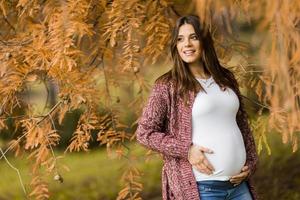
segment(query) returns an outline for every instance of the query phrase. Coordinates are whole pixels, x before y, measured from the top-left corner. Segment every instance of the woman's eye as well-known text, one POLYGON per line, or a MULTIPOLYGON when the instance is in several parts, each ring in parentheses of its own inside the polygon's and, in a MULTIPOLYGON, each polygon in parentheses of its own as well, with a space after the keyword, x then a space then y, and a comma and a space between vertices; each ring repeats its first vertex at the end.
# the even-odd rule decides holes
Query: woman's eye
POLYGON ((194 35, 190 37, 192 38, 190 39, 197 40, 198 40, 198 37, 195 35, 194 35))
POLYGON ((183 41, 183 38, 178 38, 177 40, 178 42, 183 41))

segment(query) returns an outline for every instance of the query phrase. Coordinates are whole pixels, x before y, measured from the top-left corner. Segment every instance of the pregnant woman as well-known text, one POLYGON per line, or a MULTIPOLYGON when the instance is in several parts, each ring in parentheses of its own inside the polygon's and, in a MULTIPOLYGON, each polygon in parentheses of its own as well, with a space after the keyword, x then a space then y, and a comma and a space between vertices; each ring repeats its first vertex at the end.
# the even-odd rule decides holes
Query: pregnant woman
POLYGON ((256 168, 258 159, 252 133, 249 126, 238 84, 232 72, 221 66, 217 58, 210 32, 202 27, 197 16, 190 15, 179 18, 173 30, 171 44, 171 53, 173 60, 173 68, 156 80, 149 98, 138 123, 137 134, 138 142, 155 151, 162 153, 164 161, 162 172, 162 192, 164 200, 174 199, 183 200, 258 200, 257 196, 253 186, 252 176, 256 168))

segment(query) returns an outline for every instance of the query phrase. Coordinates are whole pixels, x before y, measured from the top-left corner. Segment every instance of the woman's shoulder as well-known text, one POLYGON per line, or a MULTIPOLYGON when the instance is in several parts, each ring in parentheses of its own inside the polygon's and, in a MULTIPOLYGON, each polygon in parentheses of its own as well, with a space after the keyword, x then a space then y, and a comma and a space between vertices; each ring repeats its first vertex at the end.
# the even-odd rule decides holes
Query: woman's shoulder
POLYGON ((155 80, 154 85, 161 85, 159 86, 170 88, 173 83, 172 79, 171 70, 169 70, 169 71, 165 73, 160 76, 155 80))
POLYGON ((166 73, 158 77, 154 82, 154 84, 152 88, 152 93, 161 97, 168 98, 170 97, 170 93, 172 93, 173 89, 173 85, 171 77, 169 72, 166 72, 166 73))

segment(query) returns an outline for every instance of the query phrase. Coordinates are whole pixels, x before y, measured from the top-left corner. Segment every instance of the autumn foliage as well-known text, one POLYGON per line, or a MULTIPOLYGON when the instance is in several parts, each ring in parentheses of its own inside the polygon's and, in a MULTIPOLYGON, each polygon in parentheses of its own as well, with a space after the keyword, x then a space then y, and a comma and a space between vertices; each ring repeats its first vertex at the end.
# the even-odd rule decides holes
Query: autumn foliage
MULTIPOLYGON (((94 133, 100 145, 106 145, 108 152, 116 152, 119 158, 128 159, 130 164, 129 148, 125 145, 135 138, 134 132, 125 131, 135 129, 137 121, 128 126, 119 119, 120 97, 112 94, 111 89, 120 87, 125 84, 134 86, 133 100, 126 109, 134 109, 138 117, 151 85, 145 79, 141 69, 158 62, 169 63, 168 51, 171 29, 177 17, 187 13, 197 13, 206 23, 213 34, 218 55, 222 64, 235 72, 242 88, 252 91, 251 97, 246 97, 252 105, 256 105, 255 119, 251 121, 259 152, 265 147, 270 152, 270 148, 267 141, 268 132, 275 131, 281 134, 284 143, 291 143, 294 151, 298 150, 298 139, 300 131, 300 28, 300 4, 298 0, 284 1, 263 0, 259 1, 246 1, 226 0, 222 1, 202 0, 94 0, 0 0, 0 129, 4 130, 8 128, 8 120, 12 122, 16 133, 0 154, 1 159, 7 159, 6 154, 10 151, 14 151, 16 156, 20 156, 23 152, 27 152, 32 164, 32 179, 29 191, 22 185, 25 194, 28 198, 41 199, 50 198, 47 182, 43 181, 45 176, 52 176, 58 181, 63 182, 63 167, 59 162, 60 157, 55 155, 54 149, 59 143, 62 133, 57 130, 56 124, 62 124, 66 113, 78 110, 82 112, 66 152, 88 151, 94 133), (42 84, 47 95, 43 109, 37 110, 28 97, 33 83, 42 84), (239 38, 239 33, 242 32, 241 24, 250 28, 251 40, 247 41, 239 38)), ((117 199, 140 199, 142 185, 139 181, 140 173, 136 167, 129 164, 123 174, 124 186, 117 199)))

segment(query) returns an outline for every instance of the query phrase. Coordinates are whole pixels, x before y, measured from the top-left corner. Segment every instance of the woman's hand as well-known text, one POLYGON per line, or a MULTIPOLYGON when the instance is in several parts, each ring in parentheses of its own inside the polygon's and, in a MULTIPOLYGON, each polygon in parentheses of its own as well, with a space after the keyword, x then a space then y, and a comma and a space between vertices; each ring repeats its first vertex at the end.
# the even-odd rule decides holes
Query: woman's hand
POLYGON ((234 184, 234 186, 239 185, 242 181, 248 177, 249 173, 249 171, 250 171, 248 166, 244 166, 239 174, 236 175, 231 177, 230 180, 230 182, 234 184))
POLYGON ((204 153, 208 153, 212 154, 213 152, 213 151, 207 148, 201 146, 193 145, 192 145, 189 150, 189 156, 188 160, 192 166, 202 173, 208 174, 209 175, 213 173, 214 169, 212 165, 209 162, 204 154, 204 153))

